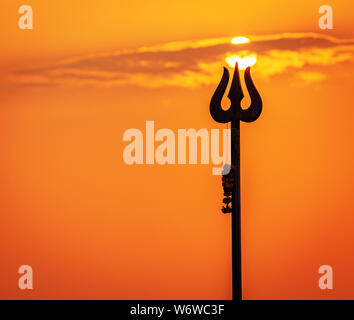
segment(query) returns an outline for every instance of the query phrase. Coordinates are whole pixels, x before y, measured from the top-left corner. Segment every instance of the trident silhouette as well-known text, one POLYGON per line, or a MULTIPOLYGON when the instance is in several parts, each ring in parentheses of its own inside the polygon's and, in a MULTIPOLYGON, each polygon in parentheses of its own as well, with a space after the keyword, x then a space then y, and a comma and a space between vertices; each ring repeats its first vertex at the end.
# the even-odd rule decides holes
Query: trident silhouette
POLYGON ((262 100, 252 80, 250 73, 250 66, 245 71, 245 81, 251 100, 251 106, 247 109, 241 109, 241 101, 244 97, 240 81, 238 65, 236 62, 234 74, 228 97, 231 102, 230 108, 226 110, 222 110, 221 102, 229 81, 229 72, 224 66, 224 72, 221 80, 211 100, 210 107, 210 113, 212 117, 216 122, 223 123, 231 122, 231 167, 226 176, 223 176, 223 182, 224 190, 231 181, 231 196, 224 199, 226 206, 221 210, 225 213, 231 213, 232 235, 232 284, 233 300, 242 300, 241 247, 241 215, 240 192, 240 121, 247 122, 253 122, 259 117, 262 111, 262 100), (232 208, 228 207, 231 202, 232 208))

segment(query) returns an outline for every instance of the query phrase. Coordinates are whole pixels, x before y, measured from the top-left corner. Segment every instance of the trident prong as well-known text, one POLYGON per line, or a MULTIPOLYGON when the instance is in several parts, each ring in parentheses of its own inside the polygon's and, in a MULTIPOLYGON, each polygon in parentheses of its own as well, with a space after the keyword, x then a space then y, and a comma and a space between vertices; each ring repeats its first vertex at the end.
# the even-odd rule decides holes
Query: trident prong
POLYGON ((223 110, 221 106, 221 102, 227 87, 229 80, 229 72, 225 67, 222 78, 211 100, 210 107, 210 111, 211 115, 216 122, 223 123, 231 122, 231 167, 224 172, 228 175, 223 177, 224 194, 226 197, 223 201, 227 207, 223 207, 222 212, 227 213, 232 212, 232 280, 233 300, 242 300, 241 247, 241 215, 240 192, 240 121, 247 122, 253 122, 259 117, 262 111, 262 100, 252 80, 250 73, 250 66, 245 71, 245 83, 251 99, 251 106, 247 109, 242 109, 241 102, 244 97, 240 81, 238 65, 236 62, 234 74, 228 97, 231 101, 231 105, 229 109, 223 110), (229 207, 231 202, 232 208, 229 207))

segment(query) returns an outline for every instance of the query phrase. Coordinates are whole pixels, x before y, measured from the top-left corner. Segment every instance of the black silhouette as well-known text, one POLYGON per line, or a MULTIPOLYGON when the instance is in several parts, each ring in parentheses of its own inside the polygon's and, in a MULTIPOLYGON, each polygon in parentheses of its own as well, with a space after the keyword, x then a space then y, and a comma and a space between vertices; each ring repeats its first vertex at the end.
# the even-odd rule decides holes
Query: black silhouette
POLYGON ((222 179, 225 197, 223 201, 225 205, 222 209, 222 213, 232 213, 232 278, 233 300, 242 300, 241 249, 241 216, 240 193, 240 121, 247 122, 252 122, 258 119, 262 111, 262 100, 258 92, 253 83, 250 73, 250 66, 245 71, 245 81, 251 100, 251 106, 247 109, 241 109, 241 101, 244 97, 240 81, 238 65, 236 62, 234 74, 228 97, 232 103, 228 110, 223 110, 220 104, 229 81, 229 72, 225 67, 221 81, 216 90, 212 98, 210 105, 210 111, 211 115, 216 122, 223 123, 231 122, 231 165, 224 166, 224 175, 222 179))
POLYGON ((227 213, 232 213, 232 193, 234 188, 235 180, 235 167, 227 164, 224 165, 223 171, 222 184, 224 191, 224 196, 223 203, 226 205, 222 207, 222 212, 226 214, 227 213))

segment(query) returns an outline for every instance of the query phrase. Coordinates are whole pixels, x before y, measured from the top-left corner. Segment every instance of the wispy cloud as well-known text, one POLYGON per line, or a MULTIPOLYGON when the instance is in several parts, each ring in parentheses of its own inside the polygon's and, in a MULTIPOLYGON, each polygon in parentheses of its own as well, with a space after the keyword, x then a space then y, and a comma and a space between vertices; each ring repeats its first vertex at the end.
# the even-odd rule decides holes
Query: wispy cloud
POLYGON ((168 86, 195 87, 218 82, 220 77, 220 70, 222 65, 234 60, 238 57, 256 57, 256 63, 253 68, 259 77, 269 78, 281 74, 289 74, 307 83, 322 81, 326 79, 324 67, 354 60, 354 39, 341 39, 314 33, 286 33, 280 34, 257 36, 248 36, 250 41, 246 43, 235 44, 231 42, 232 38, 225 37, 192 41, 173 42, 155 46, 142 47, 135 49, 89 55, 65 60, 49 66, 17 71, 12 74, 12 80, 17 83, 28 85, 89 85, 108 86, 131 85, 147 87, 161 87, 168 86), (312 67, 307 73, 302 69, 306 66, 312 67))
POLYGON ((296 74, 297 79, 298 79, 306 84, 310 84, 322 81, 326 79, 327 77, 327 75, 322 73, 316 72, 311 72, 301 71, 296 74))

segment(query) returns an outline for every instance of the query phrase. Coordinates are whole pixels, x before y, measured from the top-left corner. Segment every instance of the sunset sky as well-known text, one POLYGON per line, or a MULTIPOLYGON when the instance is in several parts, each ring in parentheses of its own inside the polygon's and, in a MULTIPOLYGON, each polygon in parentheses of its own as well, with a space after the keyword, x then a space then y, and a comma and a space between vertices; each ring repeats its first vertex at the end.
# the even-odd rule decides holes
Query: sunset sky
MULTIPOLYGON (((0 299, 231 299, 231 259, 230 216, 221 214, 222 196, 221 177, 211 175, 213 165, 126 165, 122 156, 127 143, 123 141, 123 133, 130 128, 137 128, 144 132, 146 120, 154 120, 156 129, 226 129, 225 125, 215 124, 209 113, 210 100, 226 66, 231 70, 235 61, 252 65, 251 71, 254 82, 263 99, 263 113, 255 123, 241 125, 241 146, 243 299, 354 299, 354 201, 352 190, 354 181, 353 120, 354 29, 352 1, 202 1, 28 0, 4 0, 0 5, 0 32, 2 44, 0 54, 0 229, 0 299), (25 264, 32 265, 34 273, 34 290, 30 292, 17 289, 18 267, 25 264), (327 264, 334 268, 334 290, 324 292, 318 288, 318 267, 327 264), (326 3, 333 7, 334 30, 320 30, 318 8, 326 3), (18 9, 24 3, 33 7, 34 30, 20 30, 18 9)), ((243 81, 245 96, 242 106, 246 108, 250 101, 243 81)))

